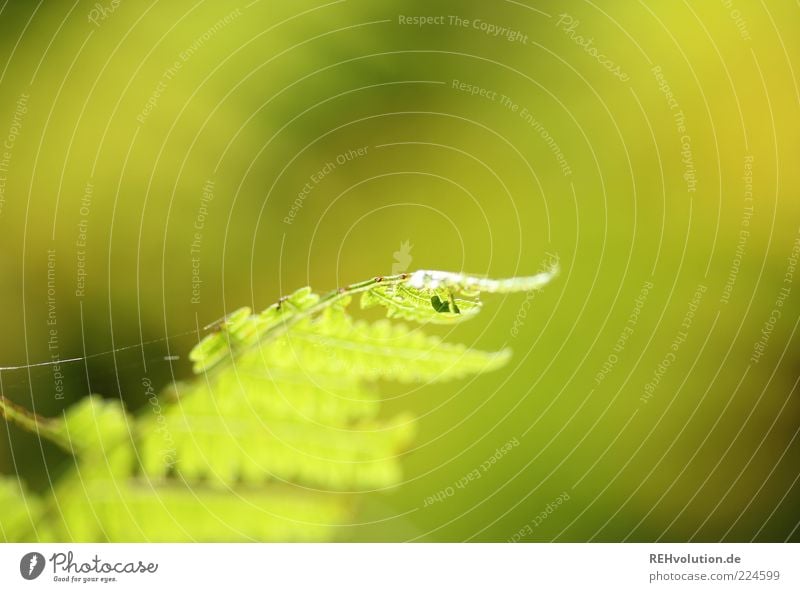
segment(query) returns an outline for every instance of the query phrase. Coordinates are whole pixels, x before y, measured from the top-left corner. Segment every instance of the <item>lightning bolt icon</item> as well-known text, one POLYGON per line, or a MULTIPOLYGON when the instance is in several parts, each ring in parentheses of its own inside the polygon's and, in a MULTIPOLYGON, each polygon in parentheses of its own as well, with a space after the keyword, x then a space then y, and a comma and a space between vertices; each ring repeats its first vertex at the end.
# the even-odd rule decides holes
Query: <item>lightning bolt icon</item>
POLYGON ((33 572, 38 562, 38 559, 36 555, 32 555, 30 560, 29 569, 29 574, 30 576, 33 572))

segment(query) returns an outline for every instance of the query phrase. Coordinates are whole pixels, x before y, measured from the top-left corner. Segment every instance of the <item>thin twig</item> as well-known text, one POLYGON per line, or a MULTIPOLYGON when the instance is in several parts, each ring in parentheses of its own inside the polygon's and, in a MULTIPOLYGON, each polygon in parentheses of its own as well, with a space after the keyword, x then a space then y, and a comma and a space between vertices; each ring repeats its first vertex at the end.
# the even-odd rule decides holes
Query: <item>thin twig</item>
POLYGON ((61 431, 55 420, 49 418, 45 418, 21 406, 14 403, 0 393, 0 416, 8 422, 16 425, 24 430, 37 435, 40 438, 46 439, 56 444, 65 450, 71 453, 73 452, 69 442, 65 436, 61 431))

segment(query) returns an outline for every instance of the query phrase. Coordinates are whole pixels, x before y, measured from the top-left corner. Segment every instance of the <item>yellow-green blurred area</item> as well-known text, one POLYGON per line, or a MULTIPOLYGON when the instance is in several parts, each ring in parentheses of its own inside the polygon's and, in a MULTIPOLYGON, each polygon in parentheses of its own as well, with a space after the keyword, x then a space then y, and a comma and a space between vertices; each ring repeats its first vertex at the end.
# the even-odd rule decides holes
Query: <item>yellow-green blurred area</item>
MULTIPOLYGON (((484 349, 514 349, 507 368, 472 380, 411 388, 386 384, 385 415, 408 411, 418 417, 418 438, 403 455, 404 481, 394 489, 360 495, 352 521, 338 529, 337 540, 507 541, 800 541, 798 349, 800 202, 797 156, 800 152, 800 12, 795 2, 608 2, 275 2, 10 2, 0 9, 0 287, 2 394, 49 417, 91 392, 124 400, 131 412, 146 406, 143 375, 160 387, 192 375, 186 355, 208 325, 241 305, 261 309, 304 284, 323 291, 379 274, 418 269, 460 270, 500 277, 535 273, 555 253, 563 267, 561 277, 539 294, 489 297, 479 318, 439 334, 484 349)), ((4 423, 0 429, 0 473, 20 473, 33 490, 46 491, 66 462, 54 448, 4 423)))

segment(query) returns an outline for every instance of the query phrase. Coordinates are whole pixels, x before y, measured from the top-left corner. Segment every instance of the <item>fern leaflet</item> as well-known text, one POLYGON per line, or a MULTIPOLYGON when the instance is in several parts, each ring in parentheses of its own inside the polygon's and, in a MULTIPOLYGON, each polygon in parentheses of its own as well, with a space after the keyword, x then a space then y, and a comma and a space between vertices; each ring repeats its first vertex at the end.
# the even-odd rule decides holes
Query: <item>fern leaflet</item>
POLYGON ((448 342, 394 319, 423 323, 454 323, 474 317, 481 309, 480 292, 503 293, 540 289, 558 273, 555 268, 531 277, 496 280, 448 272, 426 271, 374 278, 320 296, 306 287, 255 315, 246 307, 233 312, 189 353, 196 377, 167 387, 157 402, 158 412, 131 416, 119 403, 91 395, 69 409, 63 418, 45 420, 0 398, 0 410, 7 419, 52 440, 74 454, 74 465, 45 496, 26 493, 17 479, 0 479, 0 501, 6 510, 0 519, 0 532, 5 539, 165 541, 196 540, 323 540, 336 536, 337 526, 346 524, 353 508, 349 493, 393 486, 401 481, 400 455, 413 438, 414 422, 407 414, 382 419, 377 381, 428 383, 452 380, 497 369, 509 361, 510 351, 487 352, 448 342), (353 296, 359 294, 361 308, 384 306, 388 319, 372 322, 354 319, 347 311, 353 296))

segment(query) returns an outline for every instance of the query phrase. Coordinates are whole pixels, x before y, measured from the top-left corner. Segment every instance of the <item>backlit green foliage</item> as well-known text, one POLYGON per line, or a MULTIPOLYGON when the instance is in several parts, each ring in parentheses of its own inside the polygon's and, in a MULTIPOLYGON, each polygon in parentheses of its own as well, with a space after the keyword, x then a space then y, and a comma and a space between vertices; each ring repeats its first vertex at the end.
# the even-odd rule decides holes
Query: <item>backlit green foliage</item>
POLYGON ((304 287, 258 314, 244 308, 233 312, 194 348, 190 355, 196 375, 192 380, 171 385, 136 416, 131 416, 118 403, 91 396, 69 409, 62 420, 47 420, 51 437, 75 455, 74 465, 45 496, 28 495, 16 479, 0 479, 0 535, 7 540, 135 541, 320 540, 332 539, 351 517, 354 493, 396 486, 402 479, 400 456, 414 436, 414 420, 409 415, 381 418, 378 380, 425 383, 451 380, 499 368, 509 360, 510 351, 486 352, 450 343, 401 322, 356 320, 347 312, 353 295, 361 294, 361 307, 385 306, 389 319, 449 324, 474 316, 480 310, 479 291, 506 292, 535 289, 547 283, 555 271, 528 278, 496 281, 455 274, 425 271, 369 280, 321 296, 304 287))

